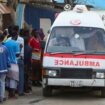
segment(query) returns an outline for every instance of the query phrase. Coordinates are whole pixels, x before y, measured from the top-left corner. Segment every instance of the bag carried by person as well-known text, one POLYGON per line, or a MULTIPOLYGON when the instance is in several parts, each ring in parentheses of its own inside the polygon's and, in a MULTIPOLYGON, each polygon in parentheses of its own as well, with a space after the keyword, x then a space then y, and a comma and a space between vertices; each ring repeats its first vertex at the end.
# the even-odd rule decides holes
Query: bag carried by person
POLYGON ((11 64, 11 66, 8 71, 7 76, 9 78, 19 81, 19 69, 18 64, 11 64))

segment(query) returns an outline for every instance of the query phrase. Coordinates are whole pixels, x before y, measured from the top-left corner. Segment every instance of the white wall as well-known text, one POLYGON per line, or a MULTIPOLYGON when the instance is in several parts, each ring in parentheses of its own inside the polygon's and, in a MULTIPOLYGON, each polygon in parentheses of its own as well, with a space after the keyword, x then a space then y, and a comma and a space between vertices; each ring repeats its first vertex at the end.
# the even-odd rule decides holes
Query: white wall
POLYGON ((47 38, 48 32, 49 28, 50 30, 51 24, 51 20, 48 18, 40 18, 40 28, 42 28, 44 32, 44 33, 46 36, 47 38))

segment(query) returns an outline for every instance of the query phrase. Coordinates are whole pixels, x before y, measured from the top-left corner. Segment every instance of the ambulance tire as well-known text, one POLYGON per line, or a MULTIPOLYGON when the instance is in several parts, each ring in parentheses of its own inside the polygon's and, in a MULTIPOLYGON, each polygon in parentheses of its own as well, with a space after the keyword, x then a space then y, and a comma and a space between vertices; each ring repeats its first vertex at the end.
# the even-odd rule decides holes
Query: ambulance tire
POLYGON ((48 97, 52 96, 52 87, 48 86, 47 86, 43 88, 43 96, 48 97))
POLYGON ((101 88, 101 97, 104 98, 105 98, 105 87, 101 88))

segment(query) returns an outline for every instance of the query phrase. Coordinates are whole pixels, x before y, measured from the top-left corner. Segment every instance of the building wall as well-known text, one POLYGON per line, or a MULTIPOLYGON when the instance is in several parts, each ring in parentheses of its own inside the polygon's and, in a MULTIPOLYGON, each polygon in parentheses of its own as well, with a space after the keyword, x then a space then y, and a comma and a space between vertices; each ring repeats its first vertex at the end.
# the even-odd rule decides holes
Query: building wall
POLYGON ((0 2, 7 2, 7 0, 0 0, 0 2))
MULTIPOLYGON (((48 2, 52 2, 52 0, 33 0, 34 1, 43 1, 48 2)), ((27 2, 32 1, 32 0, 20 0, 20 2, 27 2)))
POLYGON ((47 18, 40 18, 40 28, 42 28, 45 35, 47 37, 49 29, 50 29, 51 25, 51 20, 47 18))
POLYGON ((2 30, 2 22, 3 24, 2 19, 2 14, 0 14, 0 30, 2 30))
POLYGON ((33 6, 27 5, 25 9, 25 21, 34 28, 39 29, 40 27, 40 18, 47 18, 51 20, 51 24, 54 22, 55 18, 55 14, 56 12, 52 10, 44 8, 35 7, 33 6))

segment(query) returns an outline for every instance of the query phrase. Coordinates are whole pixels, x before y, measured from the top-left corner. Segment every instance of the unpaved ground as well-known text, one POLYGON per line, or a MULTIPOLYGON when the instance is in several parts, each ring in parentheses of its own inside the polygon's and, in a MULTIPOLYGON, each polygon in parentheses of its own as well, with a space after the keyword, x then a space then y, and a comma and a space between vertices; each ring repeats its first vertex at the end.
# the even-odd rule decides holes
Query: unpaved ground
POLYGON ((33 94, 28 94, 24 96, 18 97, 18 99, 9 99, 1 105, 105 105, 105 98, 99 98, 97 94, 97 96, 93 95, 93 93, 89 92, 82 92, 78 91, 80 92, 63 91, 58 91, 55 93, 54 94, 52 97, 46 98, 42 96, 42 88, 36 87, 34 87, 33 90, 33 94))

